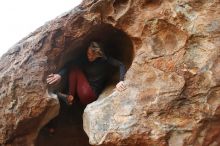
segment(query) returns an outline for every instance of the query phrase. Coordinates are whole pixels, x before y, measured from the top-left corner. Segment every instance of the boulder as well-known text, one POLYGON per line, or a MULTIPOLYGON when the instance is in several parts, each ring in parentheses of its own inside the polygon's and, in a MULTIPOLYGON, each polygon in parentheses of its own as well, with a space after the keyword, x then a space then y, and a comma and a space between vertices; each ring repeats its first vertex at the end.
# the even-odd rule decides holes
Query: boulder
POLYGON ((45 80, 48 74, 57 72, 65 63, 77 56, 78 52, 86 48, 91 40, 100 40, 106 47, 108 52, 125 63, 127 67, 125 82, 127 89, 121 92, 114 89, 115 82, 104 91, 98 100, 88 105, 84 111, 83 118, 83 126, 91 145, 116 146, 124 145, 129 146, 216 146, 220 145, 220 75, 220 60, 219 56, 220 42, 220 4, 218 0, 185 0, 179 1, 169 0, 84 0, 79 6, 47 23, 17 43, 0 58, 0 145, 14 146, 19 145, 30 146, 34 144, 40 130, 46 123, 59 114, 60 105, 56 95, 52 93, 55 88, 61 89, 65 87, 63 82, 56 87, 48 86, 45 80))

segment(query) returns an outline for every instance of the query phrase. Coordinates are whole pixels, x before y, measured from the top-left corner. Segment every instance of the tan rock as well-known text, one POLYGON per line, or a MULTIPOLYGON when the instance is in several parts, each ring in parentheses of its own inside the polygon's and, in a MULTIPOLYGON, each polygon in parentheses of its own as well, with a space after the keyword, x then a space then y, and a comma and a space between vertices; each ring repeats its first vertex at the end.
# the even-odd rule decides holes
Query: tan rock
MULTIPOLYGON (((103 145, 154 146, 220 146, 220 130, 219 126, 220 106, 219 96, 220 92, 220 80, 219 71, 220 61, 219 57, 220 39, 220 4, 218 0, 205 1, 191 0, 176 1, 172 0, 97 0, 84 0, 81 5, 44 25, 16 44, 5 54, 1 57, 0 64, 0 145, 33 145, 39 131, 47 122, 58 114, 59 104, 56 96, 52 94, 52 88, 46 84, 45 79, 49 73, 58 71, 67 61, 76 56, 79 50, 85 48, 87 43, 93 38, 101 40, 106 43, 111 42, 116 46, 108 50, 112 53, 121 58, 128 68, 125 81, 127 89, 121 92, 112 89, 112 86, 106 89, 99 99, 86 107, 83 116, 84 129, 87 134, 92 145, 103 145)), ((63 88, 64 83, 56 88, 63 88)))

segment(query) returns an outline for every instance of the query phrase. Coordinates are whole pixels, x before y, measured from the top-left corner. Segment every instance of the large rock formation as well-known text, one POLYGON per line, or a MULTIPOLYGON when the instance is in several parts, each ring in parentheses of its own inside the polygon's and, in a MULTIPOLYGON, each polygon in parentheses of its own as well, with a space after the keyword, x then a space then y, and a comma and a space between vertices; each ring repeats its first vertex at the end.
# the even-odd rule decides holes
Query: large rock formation
MULTIPOLYGON (((56 71, 88 44, 91 39, 96 39, 101 41, 107 46, 109 53, 127 63, 128 70, 125 81, 127 89, 121 92, 110 89, 103 93, 101 98, 87 106, 84 112, 83 119, 84 128, 92 145, 100 145, 161 146, 220 146, 220 98, 220 60, 219 56, 220 44, 220 0, 184 0, 180 1, 170 0, 84 0, 81 5, 44 25, 16 44, 5 54, 1 57, 0 64, 0 145, 21 145, 28 146, 33 145, 39 131, 47 122, 58 114, 59 108, 59 103, 56 97, 51 91, 51 87, 47 86, 45 79, 48 74, 56 71)), ((63 84, 58 88, 64 88, 63 84)))

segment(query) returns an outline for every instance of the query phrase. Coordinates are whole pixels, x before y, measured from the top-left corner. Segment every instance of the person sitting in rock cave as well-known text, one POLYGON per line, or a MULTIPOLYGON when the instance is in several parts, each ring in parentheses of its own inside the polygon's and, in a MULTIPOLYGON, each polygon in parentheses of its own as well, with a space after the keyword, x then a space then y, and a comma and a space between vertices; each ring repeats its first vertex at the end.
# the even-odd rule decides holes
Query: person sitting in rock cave
POLYGON ((84 105, 86 105, 96 100, 104 88, 107 80, 108 79, 109 65, 119 67, 120 77, 120 81, 117 83, 116 88, 118 91, 122 91, 126 89, 126 87, 123 81, 126 71, 125 66, 123 63, 116 59, 109 56, 106 56, 103 50, 97 42, 91 42, 89 46, 86 51, 87 52, 82 53, 78 58, 74 59, 65 65, 64 66, 58 73, 48 75, 47 79, 47 83, 53 85, 59 83, 62 77, 66 75, 68 72, 68 78, 69 90, 68 94, 65 94, 60 92, 56 92, 59 98, 64 101, 67 105, 72 105, 74 100, 75 95, 77 94, 81 103, 84 105))

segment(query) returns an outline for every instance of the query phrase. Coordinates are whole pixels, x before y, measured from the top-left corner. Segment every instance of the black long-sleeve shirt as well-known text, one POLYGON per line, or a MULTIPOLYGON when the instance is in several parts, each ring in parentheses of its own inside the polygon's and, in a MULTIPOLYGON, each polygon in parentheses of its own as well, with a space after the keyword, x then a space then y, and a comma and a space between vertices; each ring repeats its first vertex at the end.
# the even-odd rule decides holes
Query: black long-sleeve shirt
POLYGON ((88 61, 87 57, 83 56, 85 57, 77 58, 75 59, 66 64, 59 72, 60 75, 63 76, 67 73, 70 66, 78 66, 84 73, 87 79, 96 95, 97 96, 100 94, 103 89, 111 71, 108 69, 111 69, 111 66, 119 67, 120 79, 120 81, 124 80, 125 72, 126 74, 126 69, 124 64, 118 60, 111 57, 103 58, 98 58, 94 61, 90 62, 91 61, 88 61))

